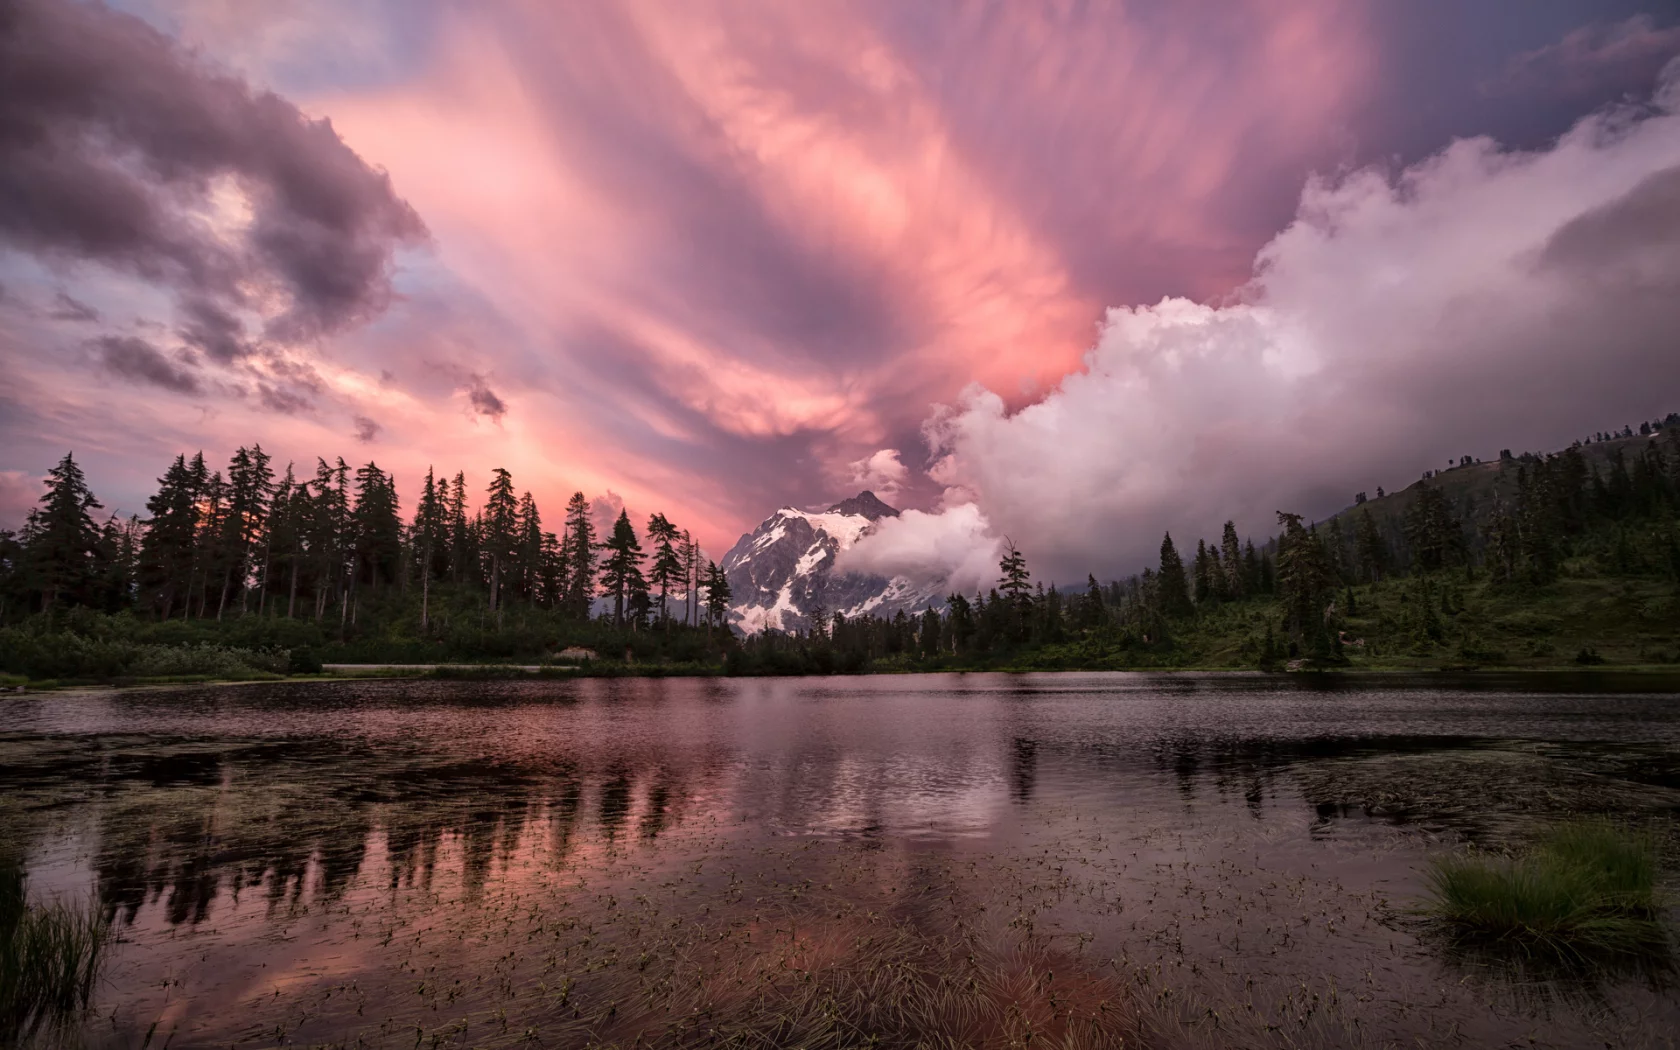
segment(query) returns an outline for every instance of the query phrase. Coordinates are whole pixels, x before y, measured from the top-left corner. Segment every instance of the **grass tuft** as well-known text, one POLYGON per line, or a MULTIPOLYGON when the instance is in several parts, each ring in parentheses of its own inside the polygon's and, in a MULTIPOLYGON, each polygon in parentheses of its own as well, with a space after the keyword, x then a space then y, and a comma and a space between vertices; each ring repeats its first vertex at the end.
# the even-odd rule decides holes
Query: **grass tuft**
POLYGON ((49 1023, 66 1019, 87 1005, 110 939, 110 923, 92 907, 77 907, 61 902, 35 906, 27 902, 25 876, 20 866, 0 859, 0 1045, 14 1045, 49 1023))
POLYGON ((1510 858, 1471 853, 1437 858, 1431 862, 1429 911, 1460 940, 1509 944, 1535 953, 1570 959, 1665 952, 1669 941, 1661 923, 1657 886, 1658 855, 1654 839, 1602 821, 1583 821, 1557 827, 1526 855, 1510 858))

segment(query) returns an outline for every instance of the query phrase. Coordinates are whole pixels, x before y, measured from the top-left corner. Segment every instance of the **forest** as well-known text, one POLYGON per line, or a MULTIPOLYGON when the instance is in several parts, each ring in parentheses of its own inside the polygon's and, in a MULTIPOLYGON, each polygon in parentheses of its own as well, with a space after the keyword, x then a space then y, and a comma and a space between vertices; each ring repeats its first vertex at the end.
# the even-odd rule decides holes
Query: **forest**
POLYGON ((425 478, 406 521, 393 476, 376 466, 318 460, 311 477, 276 469, 260 446, 237 449, 223 471, 181 454, 165 470, 143 516, 107 517, 71 454, 47 473, 42 498, 19 532, 0 532, 0 670, 14 683, 260 678, 321 673, 323 664, 396 664, 549 665, 563 649, 590 651, 583 674, 788 674, 975 669, 1261 668, 1267 669, 1651 666, 1680 663, 1680 416, 1599 433, 1551 455, 1505 453, 1487 464, 1466 456, 1397 493, 1357 494, 1351 507, 1319 523, 1279 511, 1276 533, 1254 542, 1228 521, 1219 536, 1187 546, 1163 536, 1158 563, 1132 577, 1065 590, 1034 581, 1024 552, 1006 547, 995 586, 975 595, 949 594, 941 607, 890 618, 817 613, 808 631, 737 636, 728 626, 729 582, 687 531, 657 512, 638 530, 625 511, 602 529, 582 492, 573 494, 555 531, 503 468, 476 494, 463 475, 425 478))

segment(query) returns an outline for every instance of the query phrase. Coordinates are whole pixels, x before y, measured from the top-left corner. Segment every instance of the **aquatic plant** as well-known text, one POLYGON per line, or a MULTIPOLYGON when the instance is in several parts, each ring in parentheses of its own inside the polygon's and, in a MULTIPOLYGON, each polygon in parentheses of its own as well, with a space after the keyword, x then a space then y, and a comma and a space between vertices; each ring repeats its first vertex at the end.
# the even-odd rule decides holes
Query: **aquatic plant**
POLYGON ((1429 911, 1460 941, 1509 944, 1531 954, 1545 954, 1567 959, 1659 952, 1667 947, 1667 935, 1661 923, 1657 887, 1657 848, 1652 838, 1600 820, 1567 823, 1552 830, 1529 853, 1513 858, 1477 853, 1454 854, 1432 860, 1429 875, 1429 911))
POLYGON ((61 901, 32 905, 27 900, 25 873, 16 861, 0 858, 0 1044, 13 1044, 46 1025, 69 1017, 87 1005, 109 942, 111 924, 92 907, 79 907, 61 901))

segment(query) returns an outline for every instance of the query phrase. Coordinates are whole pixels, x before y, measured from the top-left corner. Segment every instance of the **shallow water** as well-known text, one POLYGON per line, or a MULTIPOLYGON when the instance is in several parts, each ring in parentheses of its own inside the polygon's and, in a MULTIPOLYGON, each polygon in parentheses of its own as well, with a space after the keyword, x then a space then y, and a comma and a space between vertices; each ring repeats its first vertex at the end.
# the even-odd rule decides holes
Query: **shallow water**
POLYGON ((968 1031, 1001 1045, 1048 1040, 1058 1012, 1124 1013, 1136 1043, 1212 1045, 1670 1046, 1680 1028, 1680 995, 1661 964, 1562 977, 1452 956, 1415 915, 1425 858, 1442 849, 1519 847, 1549 822, 1579 813, 1608 812, 1674 839, 1680 804, 1680 697, 1669 683, 1596 677, 1326 680, 1238 675, 1041 674, 766 680, 595 680, 506 683, 384 682, 303 683, 27 696, 0 708, 0 847, 24 858, 35 894, 96 895, 122 933, 80 1041, 119 1047, 343 1042, 383 1045, 777 1044, 796 1035, 763 1030, 762 1018, 797 1013, 834 1045, 968 1031), (913 969, 944 990, 962 965, 986 975, 999 1018, 976 1020, 944 998, 920 1013, 868 1013, 869 986, 806 996, 803 984, 880 978, 890 999, 913 969))

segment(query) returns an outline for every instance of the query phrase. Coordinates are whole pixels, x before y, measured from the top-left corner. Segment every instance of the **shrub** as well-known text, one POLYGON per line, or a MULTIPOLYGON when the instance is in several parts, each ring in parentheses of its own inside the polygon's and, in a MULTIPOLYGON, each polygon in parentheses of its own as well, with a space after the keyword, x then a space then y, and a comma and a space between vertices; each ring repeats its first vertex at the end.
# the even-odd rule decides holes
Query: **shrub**
POLYGON ((1565 957, 1650 952, 1667 946, 1656 893, 1657 855, 1653 841, 1603 822, 1580 822, 1557 827, 1529 853, 1516 859, 1465 853, 1431 861, 1429 910, 1458 937, 1506 944, 1565 957))

